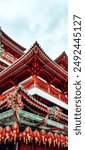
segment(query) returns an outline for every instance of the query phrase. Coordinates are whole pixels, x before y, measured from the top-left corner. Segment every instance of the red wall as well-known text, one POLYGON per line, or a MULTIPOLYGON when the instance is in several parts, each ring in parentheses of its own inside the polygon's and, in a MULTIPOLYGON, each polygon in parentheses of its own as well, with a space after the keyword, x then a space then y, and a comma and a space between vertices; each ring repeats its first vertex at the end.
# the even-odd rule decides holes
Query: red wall
POLYGON ((21 143, 21 145, 20 143, 18 147, 19 149, 17 150, 68 150, 65 148, 60 148, 54 147, 50 146, 52 147, 46 146, 46 147, 42 145, 42 146, 32 144, 28 145, 21 143))

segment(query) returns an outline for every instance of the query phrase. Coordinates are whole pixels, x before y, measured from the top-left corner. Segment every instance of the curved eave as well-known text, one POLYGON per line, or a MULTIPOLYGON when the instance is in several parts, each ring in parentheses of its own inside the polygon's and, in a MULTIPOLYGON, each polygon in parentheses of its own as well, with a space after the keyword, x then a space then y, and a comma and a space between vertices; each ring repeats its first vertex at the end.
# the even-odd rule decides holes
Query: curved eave
POLYGON ((23 69, 24 67, 27 63, 30 63, 30 61, 33 56, 36 52, 36 47, 38 51, 38 58, 39 56, 46 65, 47 68, 48 66, 48 70, 49 68, 51 72, 51 70, 55 72, 53 73, 56 73, 61 76, 61 78, 65 80, 66 79, 68 78, 68 74, 67 73, 64 69, 60 68, 60 66, 50 59, 42 50, 39 46, 39 45, 35 43, 31 49, 25 54, 21 57, 13 64, 6 69, 0 73, 0 85, 3 81, 4 83, 4 79, 7 80, 9 79, 7 78, 10 78, 14 72, 12 71, 15 70, 19 70, 19 69, 22 65, 23 69))
POLYGON ((16 42, 11 38, 4 32, 2 30, 2 41, 4 37, 5 38, 13 44, 17 46, 17 47, 23 51, 25 51, 27 49, 25 48, 16 42))
POLYGON ((60 74, 60 76, 62 76, 62 79, 64 77, 64 78, 67 78, 68 77, 68 74, 67 71, 64 70, 62 67, 59 66, 55 61, 52 60, 40 47, 40 58, 43 59, 44 62, 45 62, 46 65, 45 66, 48 66, 57 72, 56 72, 60 74), (42 54, 42 55, 41 55, 42 54), (43 59, 44 58, 44 59, 43 59))
POLYGON ((68 57, 65 51, 63 51, 61 55, 54 60, 56 63, 59 61, 65 56, 65 59, 64 59, 68 64, 68 57))
POLYGON ((1 30, 0 31, 0 35, 1 43, 4 49, 13 55, 18 58, 22 56, 23 55, 25 50, 27 49, 25 48, 24 47, 20 45, 11 38, 6 34, 4 34, 6 33, 1 30))

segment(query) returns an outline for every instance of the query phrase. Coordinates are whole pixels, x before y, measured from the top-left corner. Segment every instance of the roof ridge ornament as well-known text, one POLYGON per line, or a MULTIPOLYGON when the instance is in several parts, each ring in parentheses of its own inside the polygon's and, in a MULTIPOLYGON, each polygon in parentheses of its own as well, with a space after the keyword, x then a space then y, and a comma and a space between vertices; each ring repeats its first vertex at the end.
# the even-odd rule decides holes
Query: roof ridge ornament
POLYGON ((37 54, 39 50, 38 51, 38 47, 40 47, 37 41, 35 41, 34 46, 34 50, 33 48, 34 54, 37 54))

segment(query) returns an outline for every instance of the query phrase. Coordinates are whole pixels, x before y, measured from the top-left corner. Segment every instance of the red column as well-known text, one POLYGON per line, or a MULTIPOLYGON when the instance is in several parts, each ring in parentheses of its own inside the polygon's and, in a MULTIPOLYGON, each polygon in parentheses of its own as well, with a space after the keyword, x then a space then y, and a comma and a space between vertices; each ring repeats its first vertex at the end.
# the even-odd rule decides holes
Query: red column
POLYGON ((33 76, 34 83, 34 87, 38 86, 37 85, 37 75, 35 73, 33 76))

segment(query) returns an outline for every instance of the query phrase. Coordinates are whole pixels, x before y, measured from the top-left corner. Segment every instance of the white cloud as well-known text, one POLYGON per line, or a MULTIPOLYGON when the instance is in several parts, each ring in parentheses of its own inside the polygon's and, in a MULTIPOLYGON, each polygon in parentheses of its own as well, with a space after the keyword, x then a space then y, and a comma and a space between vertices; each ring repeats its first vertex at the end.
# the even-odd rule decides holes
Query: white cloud
POLYGON ((16 41, 27 48, 30 48, 33 43, 37 40, 40 44, 41 46, 48 55, 54 59, 56 57, 65 50, 66 50, 67 53, 67 18, 68 14, 67 9, 67 0, 41 0, 0 0, 0 20, 1 24, 0 25, 5 32, 16 41))

